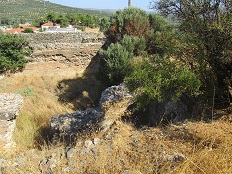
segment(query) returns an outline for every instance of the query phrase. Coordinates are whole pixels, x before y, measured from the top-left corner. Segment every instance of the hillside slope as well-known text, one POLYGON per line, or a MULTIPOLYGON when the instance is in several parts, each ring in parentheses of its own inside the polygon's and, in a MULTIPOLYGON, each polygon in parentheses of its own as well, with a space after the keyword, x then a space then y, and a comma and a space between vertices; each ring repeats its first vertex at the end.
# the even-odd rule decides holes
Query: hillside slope
POLYGON ((8 20, 17 22, 22 18, 26 19, 27 21, 31 21, 40 17, 44 17, 47 13, 52 11, 57 12, 60 14, 73 13, 82 13, 101 16, 106 16, 111 14, 109 13, 96 10, 90 10, 78 8, 69 7, 56 4, 48 1, 40 0, 0 0, 0 19, 7 18, 8 20))

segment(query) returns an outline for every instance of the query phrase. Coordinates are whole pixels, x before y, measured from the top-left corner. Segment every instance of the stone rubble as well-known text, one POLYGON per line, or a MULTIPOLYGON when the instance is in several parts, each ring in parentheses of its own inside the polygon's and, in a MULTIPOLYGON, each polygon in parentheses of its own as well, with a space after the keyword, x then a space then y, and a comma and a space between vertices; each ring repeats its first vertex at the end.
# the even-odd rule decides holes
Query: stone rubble
POLYGON ((15 119, 15 118, 19 113, 19 112, 21 109, 23 101, 23 97, 19 94, 15 94, 13 93, 9 94, 5 93, 1 93, 3 94, 0 94, 0 120, 5 120, 9 121, 10 120, 15 119))
POLYGON ((7 148, 13 145, 14 144, 12 141, 12 136, 16 122, 15 118, 17 117, 22 107, 23 101, 23 97, 19 94, 10 93, 10 94, 5 93, 1 93, 0 96, 0 142, 2 142, 5 146, 3 147, 7 148))

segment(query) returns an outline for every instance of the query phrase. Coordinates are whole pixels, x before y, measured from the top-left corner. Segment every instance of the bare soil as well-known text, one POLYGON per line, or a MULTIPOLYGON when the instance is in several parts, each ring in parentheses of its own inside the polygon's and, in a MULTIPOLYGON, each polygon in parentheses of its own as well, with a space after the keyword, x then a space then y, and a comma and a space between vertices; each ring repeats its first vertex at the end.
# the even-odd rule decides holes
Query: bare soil
POLYGON ((74 75, 85 72, 84 71, 84 68, 74 67, 76 66, 71 66, 61 63, 55 61, 53 62, 34 62, 28 63, 23 71, 21 72, 16 73, 15 75, 25 75, 29 74, 42 75, 46 74, 57 75, 68 75, 66 74, 73 75, 74 75))

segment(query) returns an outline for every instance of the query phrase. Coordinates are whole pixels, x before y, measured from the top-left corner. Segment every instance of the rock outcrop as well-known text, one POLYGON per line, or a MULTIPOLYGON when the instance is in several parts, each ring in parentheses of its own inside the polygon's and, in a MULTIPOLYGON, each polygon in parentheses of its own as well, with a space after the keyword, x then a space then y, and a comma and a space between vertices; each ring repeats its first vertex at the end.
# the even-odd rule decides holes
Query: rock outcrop
POLYGON ((64 140, 67 142, 74 140, 79 132, 96 130, 105 131, 110 128, 113 123, 124 114, 128 107, 130 105, 134 102, 133 97, 125 88, 124 84, 117 86, 113 86, 108 88, 104 91, 102 93, 99 104, 99 107, 94 108, 90 108, 86 110, 82 111, 77 111, 71 114, 52 116, 50 124, 51 132, 53 136, 53 140, 64 140))
POLYGON ((132 105, 135 101, 135 100, 132 94, 131 95, 123 83, 117 86, 113 86, 108 88, 104 91, 102 93, 99 103, 100 107, 104 112, 104 118, 100 124, 102 132, 103 131, 105 131, 110 128, 110 127, 115 121, 116 120, 125 114, 125 111, 127 111, 128 106, 132 105))
POLYGON ((72 142, 75 138, 78 133, 84 131, 82 130, 91 131, 95 127, 98 121, 102 118, 103 114, 103 112, 99 109, 101 108, 89 108, 89 109, 82 111, 77 111, 73 113, 64 115, 58 115, 51 118, 50 127, 52 131, 53 139, 53 140, 60 141, 72 142))
POLYGON ((19 113, 22 107, 23 102, 23 98, 20 94, 16 94, 12 93, 11 94, 3 93, 1 94, 0 95, 0 146, 2 146, 2 145, 6 147, 11 145, 12 141, 12 134, 14 130, 16 120, 15 119, 16 117, 19 113))

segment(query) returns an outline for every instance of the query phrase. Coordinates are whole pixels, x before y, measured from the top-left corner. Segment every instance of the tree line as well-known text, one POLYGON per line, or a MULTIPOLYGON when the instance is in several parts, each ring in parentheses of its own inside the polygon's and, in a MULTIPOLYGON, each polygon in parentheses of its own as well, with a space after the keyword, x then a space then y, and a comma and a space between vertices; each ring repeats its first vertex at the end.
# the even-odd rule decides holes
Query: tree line
POLYGON ((75 14, 60 14, 53 12, 49 12, 45 17, 37 19, 31 24, 37 27, 40 27, 43 23, 48 22, 48 21, 56 23, 61 25, 62 28, 64 28, 68 26, 69 24, 73 25, 73 26, 78 28, 79 26, 92 27, 90 28, 98 27, 100 19, 100 18, 94 15, 84 14, 79 13, 75 14))

